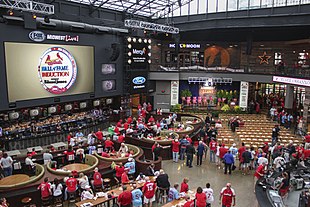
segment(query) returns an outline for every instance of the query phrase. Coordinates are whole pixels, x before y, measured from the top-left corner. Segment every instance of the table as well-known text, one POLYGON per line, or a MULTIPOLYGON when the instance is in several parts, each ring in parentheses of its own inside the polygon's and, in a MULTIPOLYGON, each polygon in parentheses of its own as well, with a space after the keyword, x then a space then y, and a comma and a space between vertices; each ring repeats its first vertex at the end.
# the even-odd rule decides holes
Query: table
MULTIPOLYGON (((186 201, 184 197, 181 198, 177 200, 172 200, 174 201, 169 202, 162 206, 163 207, 170 207, 175 206, 177 205, 182 206, 184 205, 186 201)), ((187 194, 188 195, 189 195, 191 200, 194 200, 195 198, 196 190, 189 190, 187 194)))
POLYGON ((63 167, 63 168, 67 168, 65 169, 69 171, 75 171, 73 170, 79 171, 89 168, 90 166, 86 164, 76 163, 72 164, 70 164, 63 167))
POLYGON ((43 151, 43 148, 40 146, 37 146, 33 147, 31 147, 27 148, 28 153, 29 152, 33 152, 32 151, 33 148, 35 149, 35 152, 39 152, 43 151))
MULTIPOLYGON (((108 202, 112 200, 115 202, 115 201, 119 195, 123 192, 121 187, 115 189, 113 189, 106 192, 108 194, 114 195, 110 198, 102 197, 95 200, 90 199, 82 201, 75 203, 76 206, 79 207, 83 204, 86 203, 90 203, 94 205, 95 206, 100 205, 103 203, 108 202)), ((138 182, 140 181, 136 181, 137 188, 141 188, 144 186, 145 182, 146 181, 138 182)), ((132 191, 133 189, 132 184, 126 184, 128 190, 132 191)), ((150 180, 155 181, 156 177, 154 176, 150 176, 150 180)))
POLYGON ((19 150, 11 150, 13 151, 8 151, 5 153, 9 154, 7 155, 12 157, 15 156, 20 155, 21 154, 19 150))
POLYGON ((3 185, 14 185, 28 181, 31 178, 28 175, 24 174, 15 174, 17 175, 12 175, 4 178, 0 180, 0 186, 3 185))
POLYGON ((57 142, 59 143, 54 143, 50 145, 52 146, 57 150, 64 149, 65 148, 67 144, 66 144, 63 142, 57 142))

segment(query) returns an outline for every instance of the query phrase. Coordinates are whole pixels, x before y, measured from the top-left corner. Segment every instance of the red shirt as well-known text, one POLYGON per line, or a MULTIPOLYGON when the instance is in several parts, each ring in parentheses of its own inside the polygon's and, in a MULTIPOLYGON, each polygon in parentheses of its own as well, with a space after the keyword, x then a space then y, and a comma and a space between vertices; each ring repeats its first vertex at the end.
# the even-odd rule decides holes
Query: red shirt
POLYGON ((112 147, 114 144, 111 140, 107 140, 106 139, 105 144, 106 149, 108 147, 112 147))
POLYGON ((100 156, 105 157, 109 158, 111 156, 106 152, 102 152, 102 155, 100 156))
POLYGON ((148 105, 147 106, 147 110, 148 112, 152 111, 152 105, 150 104, 148 105))
POLYGON ((69 157, 69 155, 74 155, 75 152, 73 150, 71 151, 65 151, 64 154, 67 155, 67 160, 69 157))
POLYGON ((254 176, 258 178, 258 179, 262 177, 263 176, 258 175, 260 174, 264 174, 264 166, 263 165, 259 165, 254 174, 254 176))
POLYGON ((306 135, 305 137, 305 141, 308 143, 310 143, 310 135, 306 135))
POLYGON ((191 145, 192 143, 192 139, 189 137, 185 139, 190 143, 191 145))
POLYGON ((31 154, 31 156, 33 156, 37 154, 35 151, 32 151, 31 154))
POLYGON ((151 199, 155 194, 156 184, 153 182, 149 181, 145 183, 142 190, 144 192, 144 196, 148 199, 151 199))
POLYGON ((210 150, 215 151, 216 151, 217 147, 217 142, 213 141, 215 140, 210 140, 212 141, 209 143, 210 150))
POLYGON ((155 119, 152 117, 151 116, 148 120, 149 123, 154 122, 155 122, 155 119))
POLYGON ((244 145, 242 148, 241 146, 238 150, 239 161, 242 162, 243 161, 242 154, 245 150, 246 152, 246 149, 244 145))
POLYGON ((116 177, 121 177, 124 172, 125 167, 124 166, 120 167, 119 166, 115 166, 116 173, 116 177))
POLYGON ((196 193, 195 198, 196 196, 196 206, 199 207, 205 207, 206 205, 206 194, 204 193, 196 193))
POLYGON ((121 127, 122 125, 120 121, 116 124, 117 127, 121 127))
POLYGON ((127 122, 129 124, 133 123, 132 122, 132 118, 130 117, 128 117, 127 122))
POLYGON ((229 150, 224 147, 220 147, 219 150, 219 157, 222 159, 227 152, 229 150))
POLYGON ((121 179, 121 183, 124 184, 129 183, 129 179, 127 174, 125 171, 123 174, 122 172, 121 179))
POLYGON ((154 143, 152 147, 152 152, 154 152, 154 150, 156 147, 156 145, 154 143))
POLYGON ((180 192, 185 192, 186 193, 189 189, 189 187, 187 183, 183 182, 181 184, 181 188, 180 192))
POLYGON ((129 124, 127 123, 128 122, 124 123, 124 128, 126 131, 129 127, 129 124))
POLYGON ((69 134, 67 137, 67 141, 70 142, 70 139, 73 137, 69 134))
POLYGON ((184 207, 193 207, 194 205, 194 200, 190 200, 186 202, 183 206, 184 207))
POLYGON ((141 115, 144 119, 146 116, 146 111, 144 110, 141 111, 141 115))
POLYGON ((77 188, 77 180, 74 178, 70 178, 66 181, 67 191, 70 192, 75 192, 77 188))
POLYGON ((231 207, 232 203, 232 198, 235 197, 235 193, 233 189, 225 187, 226 188, 223 188, 221 192, 222 198, 222 205, 226 206, 227 207, 231 207))
POLYGON ((42 182, 39 186, 38 189, 42 190, 41 191, 41 198, 46 198, 50 196, 50 184, 46 182, 42 182))
POLYGON ((130 191, 125 191, 121 193, 118 197, 118 202, 123 206, 130 205, 132 201, 132 195, 130 191))
POLYGON ((175 142, 173 139, 172 144, 172 151, 175 152, 179 152, 179 148, 180 144, 179 142, 175 142))
POLYGON ((102 140, 103 139, 103 135, 102 131, 97 131, 95 134, 98 139, 98 140, 102 140))
POLYGON ((118 136, 118 142, 123 143, 124 141, 124 136, 121 134, 122 135, 118 136))
POLYGON ((95 172, 93 176, 94 184, 94 186, 102 185, 102 183, 101 174, 99 172, 95 172))
POLYGON ((117 127, 115 127, 114 132, 115 134, 119 134, 119 128, 117 127))

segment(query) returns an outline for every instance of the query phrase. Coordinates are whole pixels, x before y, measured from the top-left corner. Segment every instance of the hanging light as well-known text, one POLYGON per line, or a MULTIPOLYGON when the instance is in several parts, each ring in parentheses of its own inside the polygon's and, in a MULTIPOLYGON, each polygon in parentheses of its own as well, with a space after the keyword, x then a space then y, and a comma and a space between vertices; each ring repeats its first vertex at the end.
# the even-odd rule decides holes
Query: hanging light
POLYGON ((34 19, 38 18, 37 17, 37 16, 34 12, 32 15, 33 20, 34 19))
POLYGON ((131 64, 132 62, 132 60, 130 59, 128 59, 128 64, 131 64))
POLYGON ((131 37, 128 37, 127 40, 129 42, 133 41, 132 40, 131 37))
POLYGON ((128 48, 131 49, 132 47, 132 45, 130 44, 128 44, 128 48))
POLYGON ((12 16, 14 15, 14 13, 12 9, 11 8, 8 12, 9 15, 12 16))

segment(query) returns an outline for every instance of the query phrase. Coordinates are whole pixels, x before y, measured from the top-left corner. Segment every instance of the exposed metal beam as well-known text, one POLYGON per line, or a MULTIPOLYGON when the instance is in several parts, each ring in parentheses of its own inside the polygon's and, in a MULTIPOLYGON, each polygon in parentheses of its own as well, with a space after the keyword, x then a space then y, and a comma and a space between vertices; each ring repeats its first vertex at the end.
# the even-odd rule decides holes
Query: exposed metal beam
POLYGON ((3 8, 12 9, 30 12, 38 14, 53 15, 54 13, 54 5, 47 4, 33 1, 27 0, 0 0, 0 8, 3 8))

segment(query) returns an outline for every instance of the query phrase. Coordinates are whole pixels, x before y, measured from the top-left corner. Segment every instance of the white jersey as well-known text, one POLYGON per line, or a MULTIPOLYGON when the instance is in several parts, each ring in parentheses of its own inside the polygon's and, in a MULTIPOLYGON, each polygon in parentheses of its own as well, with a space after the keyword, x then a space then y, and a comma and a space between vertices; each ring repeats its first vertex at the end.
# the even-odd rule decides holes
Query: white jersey
POLYGON ((213 203, 214 199, 213 190, 210 188, 204 188, 203 191, 206 195, 206 202, 210 204, 213 203))

